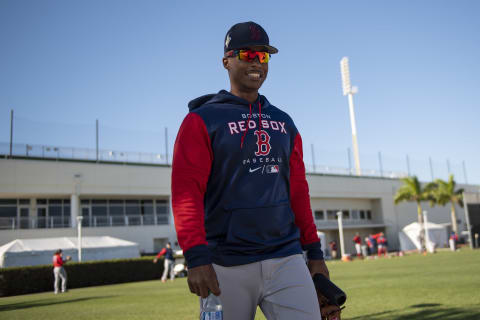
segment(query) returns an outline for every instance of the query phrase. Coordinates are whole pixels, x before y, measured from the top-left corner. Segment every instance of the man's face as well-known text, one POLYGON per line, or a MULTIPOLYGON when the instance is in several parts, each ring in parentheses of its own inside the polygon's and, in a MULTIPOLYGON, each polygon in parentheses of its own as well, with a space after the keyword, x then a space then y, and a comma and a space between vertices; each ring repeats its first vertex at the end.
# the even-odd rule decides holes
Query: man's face
MULTIPOLYGON (((241 60, 236 56, 223 58, 223 66, 228 70, 230 81, 232 86, 242 91, 258 91, 267 77, 268 71, 268 63, 260 63, 258 57, 257 57, 251 62, 241 60)), ((247 48, 254 51, 265 51, 261 48, 257 47, 247 48)))

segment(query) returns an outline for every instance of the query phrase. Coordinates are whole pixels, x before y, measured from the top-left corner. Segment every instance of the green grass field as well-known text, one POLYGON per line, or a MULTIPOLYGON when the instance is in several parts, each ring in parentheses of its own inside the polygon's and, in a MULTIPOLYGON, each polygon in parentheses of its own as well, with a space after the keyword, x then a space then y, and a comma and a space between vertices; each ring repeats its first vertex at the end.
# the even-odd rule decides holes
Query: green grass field
MULTIPOLYGON (((459 252, 443 252, 427 256, 415 255, 385 259, 346 262, 328 262, 332 279, 347 292, 348 298, 342 319, 359 320, 378 320, 382 319, 397 320, 425 319, 454 320, 480 320, 480 250, 474 251, 467 249, 459 252)), ((99 319, 103 320, 136 319, 160 319, 165 320, 198 319, 198 299, 189 293, 186 278, 163 284, 159 281, 153 281, 78 289, 72 290, 65 294, 46 293, 0 298, 0 320, 33 319, 40 320, 53 319, 84 320, 99 319)), ((265 319, 259 310, 256 319, 265 319)))

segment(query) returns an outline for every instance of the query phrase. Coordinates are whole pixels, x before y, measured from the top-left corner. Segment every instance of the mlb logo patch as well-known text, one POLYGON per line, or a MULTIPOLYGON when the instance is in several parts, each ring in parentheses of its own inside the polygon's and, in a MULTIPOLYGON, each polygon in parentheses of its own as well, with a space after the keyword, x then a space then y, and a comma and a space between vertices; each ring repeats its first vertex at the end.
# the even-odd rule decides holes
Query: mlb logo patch
POLYGON ((266 168, 266 173, 278 173, 279 171, 279 166, 277 165, 267 165, 266 168))

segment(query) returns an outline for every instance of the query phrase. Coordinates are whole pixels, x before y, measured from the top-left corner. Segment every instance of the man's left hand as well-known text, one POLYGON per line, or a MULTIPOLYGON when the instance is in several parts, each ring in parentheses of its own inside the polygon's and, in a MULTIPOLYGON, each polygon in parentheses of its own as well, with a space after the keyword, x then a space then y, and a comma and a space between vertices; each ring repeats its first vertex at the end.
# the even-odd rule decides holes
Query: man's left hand
POLYGON ((318 273, 322 274, 329 279, 329 272, 324 260, 315 260, 309 259, 307 265, 309 270, 312 277, 316 274, 318 273))

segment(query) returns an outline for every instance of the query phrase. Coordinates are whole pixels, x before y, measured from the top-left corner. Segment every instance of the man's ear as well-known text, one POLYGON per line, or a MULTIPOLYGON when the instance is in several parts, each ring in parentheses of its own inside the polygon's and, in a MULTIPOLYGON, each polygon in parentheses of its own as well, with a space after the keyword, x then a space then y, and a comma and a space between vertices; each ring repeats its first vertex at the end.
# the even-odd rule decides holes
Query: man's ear
POLYGON ((225 69, 228 70, 229 70, 229 59, 225 57, 223 59, 222 57, 222 62, 225 69))

